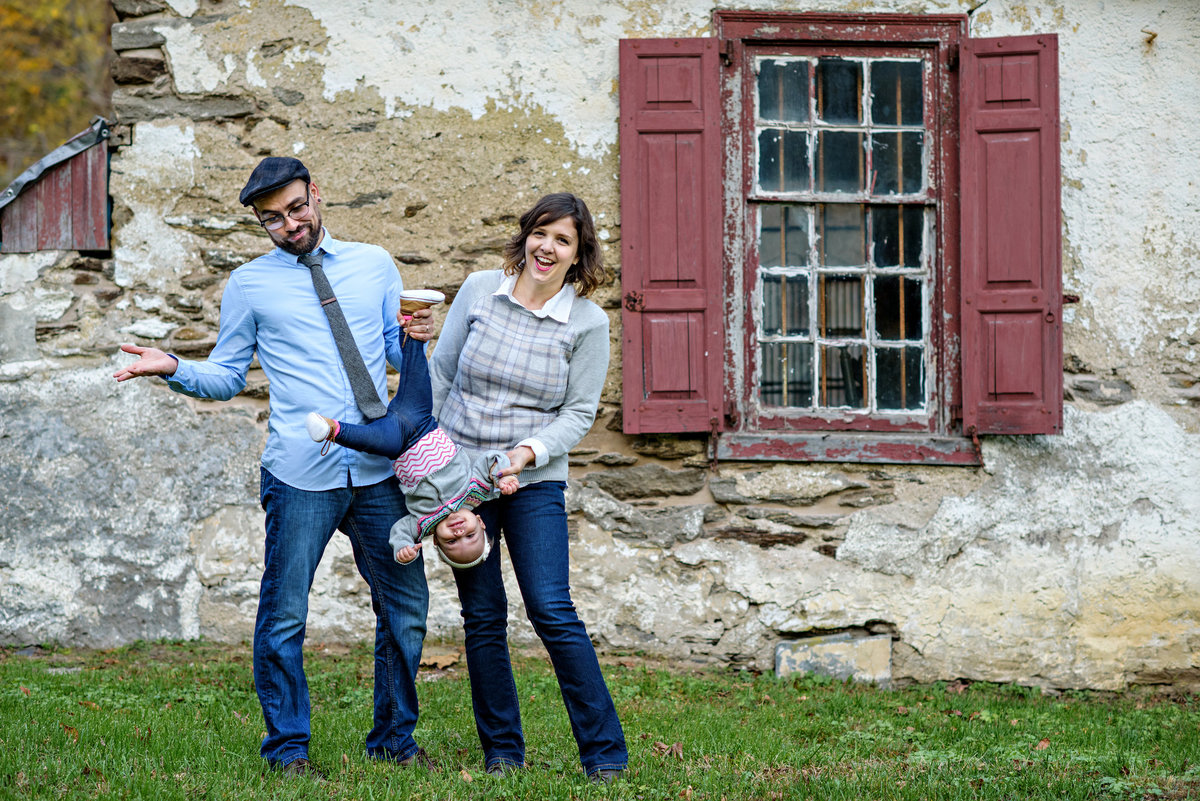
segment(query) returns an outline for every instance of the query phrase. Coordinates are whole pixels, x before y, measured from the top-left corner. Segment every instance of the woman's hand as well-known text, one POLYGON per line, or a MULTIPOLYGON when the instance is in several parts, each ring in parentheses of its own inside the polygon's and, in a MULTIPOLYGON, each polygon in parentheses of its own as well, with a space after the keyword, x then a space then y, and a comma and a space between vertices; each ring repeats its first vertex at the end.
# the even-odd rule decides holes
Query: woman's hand
POLYGON ((433 338, 434 324, 432 308, 420 309, 411 316, 398 312, 397 318, 406 334, 416 340, 422 342, 428 342, 433 338))
POLYGON ((528 446, 519 446, 506 453, 511 465, 501 470, 499 474, 501 477, 508 476, 514 476, 520 473, 526 465, 534 461, 535 457, 534 451, 528 446))

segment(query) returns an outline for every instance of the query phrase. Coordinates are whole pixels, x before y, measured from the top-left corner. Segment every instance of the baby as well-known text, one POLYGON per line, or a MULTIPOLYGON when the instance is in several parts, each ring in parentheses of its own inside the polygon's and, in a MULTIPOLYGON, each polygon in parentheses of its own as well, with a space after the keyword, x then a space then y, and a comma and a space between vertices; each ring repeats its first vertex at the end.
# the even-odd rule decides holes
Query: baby
MULTIPOLYGON (((361 425, 331 420, 312 411, 305 421, 311 439, 323 443, 322 456, 332 443, 393 459, 393 468, 405 496, 409 514, 393 524, 389 539, 397 561, 406 565, 416 558, 423 537, 431 532, 440 558, 456 569, 471 568, 486 559, 492 547, 482 520, 472 510, 485 501, 515 492, 520 486, 516 475, 501 476, 500 472, 511 465, 505 452, 491 450, 472 460, 451 441, 432 416, 432 390, 423 343, 402 336, 403 364, 399 385, 385 416, 361 425)), ((425 289, 402 294, 402 313, 411 314, 417 304, 432 305, 445 299, 443 294, 425 289)))

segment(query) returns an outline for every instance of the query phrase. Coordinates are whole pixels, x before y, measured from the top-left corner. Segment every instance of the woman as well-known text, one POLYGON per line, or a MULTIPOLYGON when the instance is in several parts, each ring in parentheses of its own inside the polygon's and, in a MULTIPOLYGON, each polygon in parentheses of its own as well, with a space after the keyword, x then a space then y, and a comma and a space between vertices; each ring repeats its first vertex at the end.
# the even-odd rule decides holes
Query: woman
MULTIPOLYGON (((528 616, 551 657, 585 772, 594 783, 611 783, 628 765, 624 736, 588 634, 571 601, 568 578, 568 536, 564 497, 568 452, 587 433, 594 419, 609 360, 608 316, 586 297, 600 285, 605 273, 592 218, 584 202, 570 193, 543 196, 520 220, 520 230, 505 246, 503 270, 469 274, 449 311, 431 361, 437 418, 455 443, 471 451, 507 450, 512 465, 503 472, 520 475, 520 490, 484 504, 476 510, 491 534, 504 538, 528 616)), ((525 749, 506 636, 508 608, 501 572, 499 547, 472 570, 455 570, 464 623, 474 713, 488 774, 500 775, 524 765, 525 749)))

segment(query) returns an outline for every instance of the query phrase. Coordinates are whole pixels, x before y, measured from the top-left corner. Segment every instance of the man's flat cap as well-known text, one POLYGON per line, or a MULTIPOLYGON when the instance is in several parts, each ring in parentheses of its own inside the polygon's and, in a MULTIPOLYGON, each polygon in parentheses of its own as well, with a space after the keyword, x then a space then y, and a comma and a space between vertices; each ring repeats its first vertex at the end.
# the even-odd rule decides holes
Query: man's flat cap
POLYGON ((284 186, 298 179, 309 183, 311 179, 308 170, 299 159, 288 157, 266 157, 256 166, 239 196, 239 201, 245 206, 250 205, 255 198, 284 186))

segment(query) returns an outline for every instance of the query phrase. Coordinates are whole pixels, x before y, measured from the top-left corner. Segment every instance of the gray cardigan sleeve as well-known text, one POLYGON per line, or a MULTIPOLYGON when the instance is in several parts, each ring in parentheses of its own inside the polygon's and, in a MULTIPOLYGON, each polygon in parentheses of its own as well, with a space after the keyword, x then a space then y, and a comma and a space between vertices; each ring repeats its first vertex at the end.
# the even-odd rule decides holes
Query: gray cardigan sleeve
POLYGON ((416 541, 416 517, 412 515, 406 515, 394 523, 390 531, 389 538, 393 556, 402 548, 414 545, 416 541))
POLYGON ((438 417, 442 405, 450 391, 457 373, 459 357, 469 332, 469 311, 479 297, 487 293, 494 292, 499 285, 501 273, 497 271, 485 271, 468 275, 451 305, 440 332, 429 363, 433 396, 433 415, 438 417))

